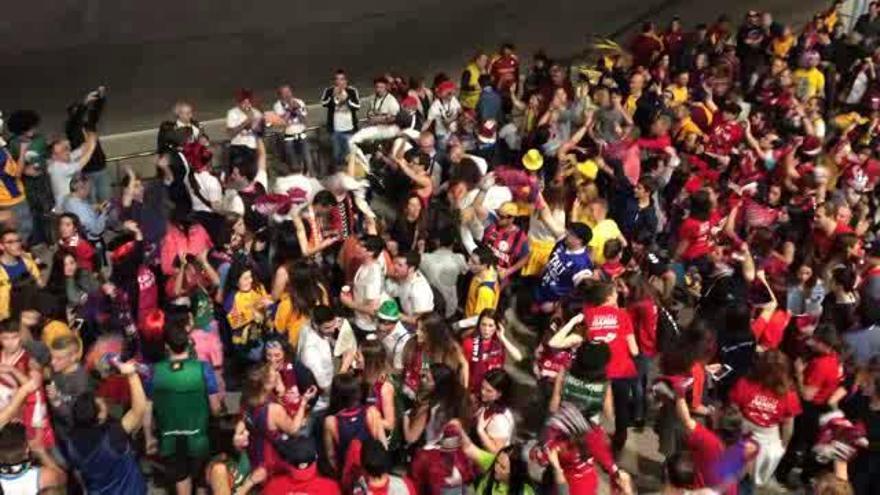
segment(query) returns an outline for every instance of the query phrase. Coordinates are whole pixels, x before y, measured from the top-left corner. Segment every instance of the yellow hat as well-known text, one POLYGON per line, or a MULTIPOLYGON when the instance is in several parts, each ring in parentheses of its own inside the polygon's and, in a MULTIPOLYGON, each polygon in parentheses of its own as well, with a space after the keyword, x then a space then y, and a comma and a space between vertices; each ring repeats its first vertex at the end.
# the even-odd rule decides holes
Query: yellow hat
POLYGON ((544 160, 539 150, 535 149, 531 149, 522 157, 522 162, 525 168, 530 171, 535 171, 540 169, 543 165, 544 160))
POLYGON ((595 180, 598 174, 598 164, 592 159, 587 159, 586 161, 580 162, 576 164, 576 168, 579 173, 587 179, 591 180, 595 180))
POLYGON ((517 216, 519 213, 519 208, 514 202, 508 201, 501 204, 497 211, 498 215, 509 216, 517 216))

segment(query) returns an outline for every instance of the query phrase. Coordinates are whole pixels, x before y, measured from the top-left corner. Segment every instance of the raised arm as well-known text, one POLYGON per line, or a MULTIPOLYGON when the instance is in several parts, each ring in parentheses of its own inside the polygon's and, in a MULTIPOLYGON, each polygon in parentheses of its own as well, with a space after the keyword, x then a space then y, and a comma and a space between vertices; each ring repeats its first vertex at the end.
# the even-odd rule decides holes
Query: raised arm
POLYGON ((577 334, 571 334, 572 330, 578 325, 583 322, 584 317, 583 313, 579 313, 573 317, 561 328, 554 334, 548 342, 549 346, 555 349, 565 349, 574 347, 581 344, 583 341, 583 337, 577 334))

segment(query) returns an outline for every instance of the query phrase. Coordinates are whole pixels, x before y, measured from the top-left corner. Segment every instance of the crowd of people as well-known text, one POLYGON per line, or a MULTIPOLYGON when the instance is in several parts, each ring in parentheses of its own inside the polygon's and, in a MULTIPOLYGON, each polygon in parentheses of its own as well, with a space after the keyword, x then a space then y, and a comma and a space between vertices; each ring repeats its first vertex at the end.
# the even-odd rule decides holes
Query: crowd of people
POLYGON ((838 495, 880 493, 880 82, 880 2, 872 2, 850 31, 844 28, 837 0, 801 28, 780 23, 768 12, 749 11, 739 23, 726 16, 687 29, 677 17, 663 27, 647 22, 626 44, 597 39, 588 63, 572 66, 539 51, 526 63, 508 43, 493 54, 478 52, 459 75, 438 74, 430 81, 387 74, 374 79, 374 94, 364 99, 340 69, 319 99, 327 114, 320 141, 308 132, 308 106, 286 85, 269 106, 242 88, 226 116, 226 136, 209 136, 186 101, 159 127, 156 174, 148 180, 128 169, 114 186, 97 130, 108 93, 102 86, 71 106, 63 132, 43 132, 37 112, 21 109, 8 114, 0 160, 0 483, 3 494, 145 494, 151 483, 182 495, 208 490, 216 494, 596 494, 605 483, 613 493, 636 493, 648 474, 626 472, 626 451, 647 452, 628 434, 657 435, 663 494, 749 494, 761 490, 838 495))

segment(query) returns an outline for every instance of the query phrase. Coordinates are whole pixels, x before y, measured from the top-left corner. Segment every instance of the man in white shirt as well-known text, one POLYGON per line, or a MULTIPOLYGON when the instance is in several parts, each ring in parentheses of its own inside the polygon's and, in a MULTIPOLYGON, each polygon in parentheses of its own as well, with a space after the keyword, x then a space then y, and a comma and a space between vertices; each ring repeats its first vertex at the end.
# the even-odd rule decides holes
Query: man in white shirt
POLYGON ((174 107, 174 112, 176 119, 175 124, 175 128, 180 129, 189 129, 190 132, 189 137, 190 141, 203 141, 204 144, 207 144, 208 138, 201 127, 199 122, 194 119, 194 112, 191 104, 184 101, 178 101, 174 107))
POLYGON ((396 373, 402 372, 404 365, 404 349, 408 341, 413 336, 412 332, 408 331, 400 321, 400 312, 398 304, 392 299, 387 299, 380 307, 377 314, 377 336, 384 346, 392 369, 396 373))
POLYGON ((308 174, 311 167, 311 155, 306 134, 306 118, 308 114, 307 106, 303 100, 295 98, 290 85, 283 85, 278 90, 278 99, 273 106, 273 111, 285 122, 284 137, 285 162, 290 166, 296 163, 302 163, 308 174))
POLYGON ((237 106, 227 111, 226 122, 227 131, 230 137, 230 146, 240 146, 256 150, 258 137, 256 132, 262 121, 262 113, 253 106, 253 95, 250 90, 242 89, 237 92, 236 96, 237 106))
POLYGON ((370 125, 394 125, 396 116, 400 111, 400 106, 395 96, 389 93, 388 88, 388 81, 384 78, 377 78, 374 82, 375 93, 368 113, 368 121, 370 125))
POLYGON ((370 235, 363 238, 362 245, 367 254, 367 258, 357 271, 350 288, 343 287, 340 302, 355 311, 353 322, 359 341, 367 334, 376 331, 376 313, 384 297, 384 291, 385 269, 380 260, 385 247, 384 241, 379 237, 370 235))
POLYGON ((342 164, 348 153, 348 140, 358 127, 357 116, 357 111, 360 107, 359 93, 356 88, 349 86, 346 72, 339 69, 334 75, 333 85, 325 89, 321 98, 321 104, 328 110, 327 123, 328 129, 332 134, 333 157, 336 164, 342 164))
POLYGON ((421 261, 421 255, 416 251, 411 251, 407 253, 402 253, 395 257, 392 270, 386 282, 386 291, 389 296, 396 297, 400 302, 400 306, 403 312, 401 319, 404 323, 413 326, 417 323, 419 317, 434 311, 434 299, 431 286, 419 269, 421 261))
MULTIPOLYGON (((340 348, 340 343, 347 341, 353 341, 350 328, 346 333, 344 327, 348 325, 345 320, 337 316, 329 306, 316 306, 312 312, 310 324, 304 327, 300 334, 297 347, 297 359, 313 373, 317 385, 321 391, 315 410, 325 410, 329 405, 330 390, 333 378, 338 368, 334 359, 344 354, 352 355, 355 349, 346 349, 340 348)), ((342 347, 351 347, 350 343, 342 347)))
POLYGON ((70 181, 90 160, 96 148, 98 134, 86 131, 85 136, 85 141, 83 145, 75 150, 71 151, 71 143, 66 139, 60 139, 50 143, 49 147, 51 155, 47 163, 47 169, 50 179, 50 183, 55 202, 56 209, 60 209, 64 199, 70 192, 70 181))
MULTIPOLYGON (((420 266, 420 271, 433 287, 437 288, 445 303, 444 316, 448 318, 453 316, 458 307, 458 301, 457 284, 459 276, 469 271, 467 261, 463 255, 452 251, 452 247, 454 241, 452 232, 440 231, 436 237, 437 247, 434 251, 423 254, 420 266)), ((440 303, 436 301, 435 305, 440 303)))
POLYGON ((455 133, 457 124, 457 120, 462 111, 462 108, 455 94, 455 84, 450 81, 444 81, 438 85, 436 93, 437 97, 429 108, 427 118, 422 130, 430 130, 432 123, 434 126, 434 133, 442 150, 445 146, 446 141, 451 134, 455 133))

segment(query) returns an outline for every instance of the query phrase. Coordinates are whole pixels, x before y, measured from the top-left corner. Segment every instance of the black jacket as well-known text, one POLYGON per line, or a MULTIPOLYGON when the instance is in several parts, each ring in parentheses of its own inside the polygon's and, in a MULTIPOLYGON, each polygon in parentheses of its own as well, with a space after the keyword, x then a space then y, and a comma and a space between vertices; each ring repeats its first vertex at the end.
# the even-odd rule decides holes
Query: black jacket
MULTIPOLYGON (((336 103, 334 97, 334 87, 332 86, 324 90, 321 97, 321 103, 327 110, 327 127, 330 132, 334 132, 333 116, 336 109, 336 103)), ((360 107, 360 103, 359 94, 356 88, 349 86, 346 90, 348 97, 345 103, 351 111, 353 120, 354 130, 358 130, 358 121, 357 112, 360 107)))

